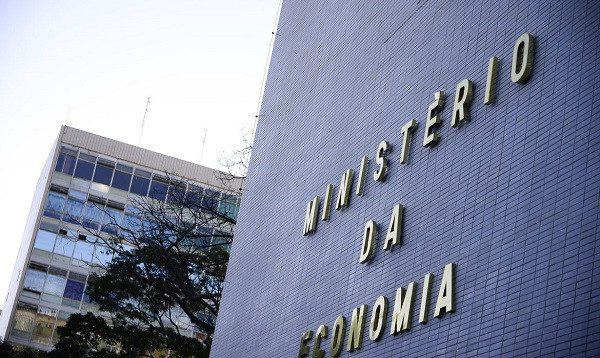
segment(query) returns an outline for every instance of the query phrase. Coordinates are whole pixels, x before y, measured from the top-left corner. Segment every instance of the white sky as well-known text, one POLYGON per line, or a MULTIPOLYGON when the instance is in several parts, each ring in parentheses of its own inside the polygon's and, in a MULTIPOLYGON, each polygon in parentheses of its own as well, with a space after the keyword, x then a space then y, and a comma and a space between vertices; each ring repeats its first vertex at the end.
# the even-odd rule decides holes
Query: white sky
POLYGON ((242 145, 242 134, 252 132, 265 68, 280 0, 234 0, 226 1, 204 0, 97 0, 89 1, 29 0, 0 0, 0 185, 0 223, 2 228, 0 262, 0 308, 3 304, 37 180, 61 125, 67 125, 138 146, 142 120, 148 96, 151 102, 139 146, 162 153, 218 169, 218 160, 242 145), (202 142, 206 128, 207 134, 203 153, 202 142))

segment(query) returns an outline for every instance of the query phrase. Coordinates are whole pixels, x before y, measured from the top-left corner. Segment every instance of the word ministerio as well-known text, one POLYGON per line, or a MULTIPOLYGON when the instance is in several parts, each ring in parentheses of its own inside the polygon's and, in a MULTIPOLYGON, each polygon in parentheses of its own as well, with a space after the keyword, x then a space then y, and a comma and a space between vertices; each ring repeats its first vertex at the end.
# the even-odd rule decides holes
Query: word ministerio
MULTIPOLYGON (((524 33, 516 41, 513 50, 510 76, 513 83, 525 83, 528 79, 532 69, 534 40, 532 34, 524 33)), ((411 329, 412 315, 417 282, 410 282, 405 290, 404 286, 397 289, 391 323, 390 335, 411 329)), ((450 263, 445 266, 433 315, 440 318, 447 312, 455 312, 455 278, 456 264, 450 263)), ((470 119, 469 110, 473 93, 473 82, 467 78, 457 83, 452 114, 451 127, 456 128, 470 119)), ((445 96, 443 91, 434 92, 434 100, 428 107, 425 123, 423 146, 428 147, 439 142, 439 135, 434 130, 443 122, 438 112, 443 108, 445 96)), ((353 309, 346 349, 350 353, 362 347, 368 306, 364 304, 353 309)), ((375 302, 371 314, 369 330, 369 339, 379 342, 385 329, 388 306, 388 299, 384 296, 379 296, 375 302)), ((395 245, 401 245, 404 206, 396 204, 392 211, 383 247, 385 251, 389 250, 395 245)), ((358 263, 364 264, 371 260, 377 235, 377 225, 372 219, 365 223, 358 263)), ((331 334, 329 357, 339 357, 342 351, 346 328, 346 319, 343 315, 336 317, 331 334)), ((354 175, 353 169, 348 169, 342 176, 335 205, 336 211, 349 206, 350 192, 354 175)), ((494 103, 498 61, 497 57, 489 58, 484 100, 485 106, 494 103)), ((373 180, 381 182, 385 179, 388 160, 385 155, 392 150, 388 141, 381 141, 376 149, 376 162, 379 166, 373 173, 373 180)), ((320 197, 316 196, 307 206, 302 235, 308 235, 316 231, 319 212, 320 197)), ((427 323, 431 287, 434 274, 428 273, 424 278, 419 315, 419 322, 423 324, 427 323)), ((407 164, 412 132, 417 125, 414 119, 401 126, 403 137, 400 158, 400 164, 407 164)), ((328 336, 328 326, 322 325, 316 330, 312 354, 312 358, 323 358, 326 352, 321 349, 321 341, 328 336)), ((356 190, 357 197, 363 195, 369 158, 365 155, 361 159, 356 190)), ((327 184, 322 209, 321 221, 329 220, 333 189, 333 184, 327 184)), ((301 334, 299 357, 309 356, 310 351, 308 343, 313 337, 313 331, 309 330, 301 334)))

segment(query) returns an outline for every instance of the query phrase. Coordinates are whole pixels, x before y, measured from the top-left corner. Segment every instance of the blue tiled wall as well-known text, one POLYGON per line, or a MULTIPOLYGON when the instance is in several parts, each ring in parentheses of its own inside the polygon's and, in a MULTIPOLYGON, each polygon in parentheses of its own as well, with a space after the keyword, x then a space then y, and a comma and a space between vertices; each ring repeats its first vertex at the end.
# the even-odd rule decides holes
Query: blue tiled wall
MULTIPOLYGON (((384 294, 390 302, 385 333, 380 342, 372 342, 365 331, 363 348, 350 354, 344 350, 341 357, 446 356, 600 356, 600 245, 598 229, 600 193, 600 2, 593 1, 285 1, 283 6, 237 228, 211 357, 297 357, 302 333, 324 324, 331 329, 338 314, 350 319, 354 307, 368 304, 367 326, 376 297, 384 294), (323 198, 326 184, 334 184, 334 199, 343 173, 351 167, 356 171, 349 208, 332 212, 329 222, 319 221, 315 234, 302 236, 306 205, 316 194, 323 198), (418 282, 412 330, 393 336, 388 334, 396 289, 413 281, 418 282), (535 37, 533 68, 529 82, 515 85, 509 78, 514 41, 526 31, 535 37), (456 264, 456 311, 439 319, 432 316, 444 266, 452 261, 456 264), (436 90, 446 92, 446 102, 441 112, 440 143, 431 149, 422 146, 427 108, 436 90), (456 84, 466 77, 474 82, 470 121, 456 129, 450 126, 456 84), (394 204, 404 204, 403 244, 390 252, 381 250, 394 204), (365 265, 357 264, 365 221, 373 219, 380 225, 373 261, 365 265), (384 183, 372 181, 377 144, 384 139, 391 144, 388 173, 384 183), (499 57, 496 102, 488 106, 483 104, 488 58, 499 57), (435 276, 428 324, 418 323, 423 276, 431 271, 435 276), (407 165, 400 164, 401 125, 416 118, 407 165), (363 197, 354 195, 360 160, 365 155, 371 158, 363 197)), ((322 342, 328 357, 329 337, 322 342)))

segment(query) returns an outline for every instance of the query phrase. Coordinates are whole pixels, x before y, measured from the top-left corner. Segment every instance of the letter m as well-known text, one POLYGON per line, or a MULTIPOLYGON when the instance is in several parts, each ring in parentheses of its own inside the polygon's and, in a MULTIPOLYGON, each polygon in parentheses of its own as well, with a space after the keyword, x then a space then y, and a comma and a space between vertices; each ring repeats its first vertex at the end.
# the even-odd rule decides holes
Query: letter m
POLYGON ((303 231, 303 235, 305 236, 312 232, 316 231, 317 220, 319 209, 319 200, 321 199, 317 195, 313 200, 308 202, 305 219, 303 231))

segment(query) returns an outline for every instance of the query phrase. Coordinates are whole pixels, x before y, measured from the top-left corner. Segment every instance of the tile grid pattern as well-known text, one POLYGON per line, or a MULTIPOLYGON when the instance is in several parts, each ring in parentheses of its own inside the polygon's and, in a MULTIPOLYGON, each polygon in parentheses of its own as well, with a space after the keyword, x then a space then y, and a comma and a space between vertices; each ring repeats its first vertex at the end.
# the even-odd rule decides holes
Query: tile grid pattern
MULTIPOLYGON (((288 1, 283 6, 241 209, 211 357, 297 357, 301 334, 324 324, 331 329, 338 314, 350 320, 353 308, 368 304, 367 325, 377 296, 385 295, 391 304, 382 341, 371 342, 365 330, 363 349, 350 353, 344 350, 341 357, 436 356, 600 356, 600 243, 598 230, 600 195, 600 53, 600 3, 592 1, 399 2, 387 1, 288 1), (316 232, 304 238, 302 230, 307 202, 317 195, 324 197, 326 184, 334 184, 334 200, 344 171, 353 167, 356 176, 348 209, 332 210, 329 222, 318 221, 316 232), (417 282, 412 330, 394 336, 388 335, 396 288, 417 282), (532 75, 526 84, 513 84, 509 77, 514 41, 526 31, 536 38, 532 75), (451 261, 457 264, 456 311, 438 319, 432 316, 444 266, 451 261), (466 77, 474 82, 470 121, 457 128, 450 127, 456 84, 466 77), (441 112, 440 143, 432 148, 422 148, 427 107, 439 89, 447 95, 441 112), (381 250, 391 211, 396 202, 405 205, 403 244, 389 252, 381 250), (380 226, 373 260, 365 265, 358 264, 363 226, 370 219, 380 226), (372 181, 375 151, 381 139, 391 142, 388 173, 384 183, 372 181), (429 271, 435 275, 428 324, 417 323, 423 278, 429 271), (488 107, 483 104, 488 58, 499 57, 496 102, 488 107), (401 126, 413 118, 417 120, 407 165, 400 164, 401 126), (361 156, 370 157, 364 197, 354 196, 361 156)), ((321 343, 328 357, 330 336, 321 343)))

